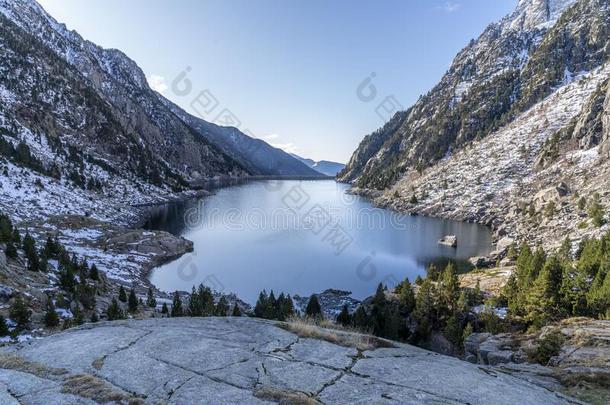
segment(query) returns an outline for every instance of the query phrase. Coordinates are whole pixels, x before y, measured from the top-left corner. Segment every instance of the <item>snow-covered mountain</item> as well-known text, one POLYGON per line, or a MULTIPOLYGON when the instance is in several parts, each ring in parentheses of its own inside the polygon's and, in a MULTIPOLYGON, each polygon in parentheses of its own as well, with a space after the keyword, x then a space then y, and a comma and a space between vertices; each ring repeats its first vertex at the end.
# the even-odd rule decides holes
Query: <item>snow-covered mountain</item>
POLYGON ((318 176, 316 172, 284 152, 243 134, 236 129, 216 126, 188 115, 149 87, 144 74, 134 61, 118 50, 100 48, 57 22, 34 0, 0 0, 0 150, 4 175, 0 179, 5 192, 0 200, 0 208, 21 218, 42 213, 100 212, 100 205, 117 212, 98 216, 122 216, 121 204, 141 204, 172 198, 174 193, 186 191, 203 180, 229 176, 269 175, 318 176), (13 202, 19 190, 30 197, 17 207, 13 202))
POLYGON ((586 209, 576 207, 576 195, 583 194, 590 202, 598 191, 603 204, 610 203, 607 174, 610 124, 606 94, 610 55, 610 0, 521 0, 514 12, 490 26, 457 55, 450 69, 433 89, 408 110, 397 113, 384 127, 365 137, 340 176, 341 180, 351 182, 377 199, 378 203, 400 210, 485 223, 494 226, 498 238, 508 235, 514 238, 528 237, 537 239, 569 234, 575 239, 600 231, 586 223, 586 209), (543 214, 550 201, 558 212, 556 216, 543 214), (527 207, 533 218, 523 217, 527 207))
POLYGON ((334 177, 345 168, 345 164, 329 161, 324 160, 318 161, 314 161, 313 159, 305 158, 299 156, 295 154, 291 154, 291 156, 300 161, 309 167, 318 172, 324 175, 334 177))

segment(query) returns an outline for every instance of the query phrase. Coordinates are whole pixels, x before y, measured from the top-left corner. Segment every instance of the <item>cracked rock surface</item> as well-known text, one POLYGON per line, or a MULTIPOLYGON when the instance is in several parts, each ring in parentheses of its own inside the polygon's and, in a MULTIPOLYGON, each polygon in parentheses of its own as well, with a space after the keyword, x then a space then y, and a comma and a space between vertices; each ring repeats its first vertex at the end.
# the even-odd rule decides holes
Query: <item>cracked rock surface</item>
POLYGON ((211 317, 132 320, 89 325, 18 346, 5 348, 0 354, 0 403, 33 404, 40 403, 85 404, 112 400, 118 402, 185 404, 192 403, 222 404, 295 403, 432 403, 436 404, 475 403, 511 404, 518 403, 541 404, 558 404, 575 403, 570 398, 489 367, 475 365, 406 345, 364 351, 319 340, 301 337, 278 327, 272 322, 247 318, 217 318, 211 317))

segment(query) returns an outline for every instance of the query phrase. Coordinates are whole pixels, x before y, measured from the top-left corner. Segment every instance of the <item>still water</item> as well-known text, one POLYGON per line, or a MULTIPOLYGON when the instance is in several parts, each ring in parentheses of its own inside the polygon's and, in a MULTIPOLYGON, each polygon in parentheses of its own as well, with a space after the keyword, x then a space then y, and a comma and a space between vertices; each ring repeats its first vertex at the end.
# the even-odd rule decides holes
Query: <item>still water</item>
POLYGON ((392 286, 407 276, 412 282, 417 275, 425 275, 425 267, 432 262, 444 263, 452 259, 463 266, 468 257, 488 254, 491 249, 491 233, 487 228, 479 225, 417 216, 407 216, 376 208, 363 198, 347 194, 348 186, 331 180, 311 181, 270 180, 255 181, 220 189, 211 197, 152 208, 147 228, 170 231, 194 241, 194 252, 154 270, 150 277, 153 284, 165 291, 186 290, 201 283, 226 293, 233 292, 246 301, 254 304, 261 289, 305 295, 331 288, 351 291, 354 298, 362 299, 372 294, 379 282, 392 286), (458 248, 442 246, 436 242, 445 235, 458 235, 458 248))

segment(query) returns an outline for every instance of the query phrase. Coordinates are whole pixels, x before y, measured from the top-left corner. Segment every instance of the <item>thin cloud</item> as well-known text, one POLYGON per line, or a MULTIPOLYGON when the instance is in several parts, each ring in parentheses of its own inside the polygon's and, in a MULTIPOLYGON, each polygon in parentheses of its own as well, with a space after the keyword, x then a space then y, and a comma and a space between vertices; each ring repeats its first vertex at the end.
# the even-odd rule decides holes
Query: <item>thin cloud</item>
POLYGON ((298 149, 294 143, 286 143, 284 144, 272 143, 271 146, 282 150, 288 153, 298 154, 299 149, 298 149))
POLYGON ((436 7, 434 8, 437 10, 442 11, 448 13, 452 13, 457 11, 461 8, 461 4, 449 1, 448 1, 443 4, 436 7))
POLYGON ((154 90, 162 94, 167 90, 168 86, 166 83, 165 78, 162 76, 154 74, 149 75, 151 76, 147 76, 147 80, 150 87, 154 90))

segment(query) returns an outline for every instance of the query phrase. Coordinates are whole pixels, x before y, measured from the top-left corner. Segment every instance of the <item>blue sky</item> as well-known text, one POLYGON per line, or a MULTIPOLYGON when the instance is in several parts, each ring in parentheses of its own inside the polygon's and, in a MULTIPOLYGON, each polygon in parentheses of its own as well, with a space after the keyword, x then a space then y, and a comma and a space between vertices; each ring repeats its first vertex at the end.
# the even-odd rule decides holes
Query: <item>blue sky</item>
POLYGON ((389 113, 399 106, 408 107, 435 84, 448 68, 455 54, 490 23, 500 19, 515 7, 517 0, 386 0, 380 1, 318 0, 185 0, 181 1, 157 0, 38 0, 49 13, 72 29, 76 29, 83 37, 108 48, 120 49, 137 62, 158 90, 188 111, 210 121, 239 123, 239 128, 270 143, 309 158, 346 162, 363 137, 383 124, 389 113), (191 90, 187 93, 183 81, 179 80, 177 93, 171 83, 187 68, 191 90))

